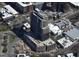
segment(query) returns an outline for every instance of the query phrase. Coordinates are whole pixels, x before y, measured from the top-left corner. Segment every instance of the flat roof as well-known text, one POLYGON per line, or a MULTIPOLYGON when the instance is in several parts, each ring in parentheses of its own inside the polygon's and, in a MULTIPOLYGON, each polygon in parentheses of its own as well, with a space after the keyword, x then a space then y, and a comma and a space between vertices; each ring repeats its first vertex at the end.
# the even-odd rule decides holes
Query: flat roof
POLYGON ((62 19, 55 21, 54 25, 55 24, 56 25, 61 29, 67 25, 68 24, 70 24, 70 21, 67 19, 63 19, 61 20, 62 19))
POLYGON ((25 37, 26 35, 29 39, 30 40, 39 47, 40 46, 44 46, 44 44, 40 43, 41 42, 37 40, 30 36, 25 34, 25 37))
POLYGON ((79 2, 70 2, 73 4, 77 6, 79 6, 79 2))
POLYGON ((16 2, 19 4, 24 7, 31 5, 33 4, 31 2, 27 4, 22 2, 16 2))
POLYGON ((63 57, 61 55, 57 55, 57 57, 63 57))
POLYGON ((55 44, 55 42, 50 38, 48 38, 48 39, 42 42, 44 44, 49 46, 50 45, 55 44))
POLYGON ((39 20, 44 19, 41 21, 47 21, 48 19, 48 17, 46 13, 41 10, 37 8, 36 7, 33 14, 37 16, 39 18, 41 19, 39 20))
POLYGON ((24 26, 28 28, 30 28, 31 27, 29 23, 27 22, 28 23, 24 23, 24 26))
POLYGON ((53 24, 49 23, 48 26, 50 31, 51 31, 55 34, 57 34, 58 33, 59 35, 59 31, 61 35, 62 31, 63 30, 60 30, 58 26, 54 26, 53 24))
POLYGON ((79 30, 76 28, 74 28, 66 32, 64 32, 64 33, 71 38, 73 39, 71 40, 77 40, 78 39, 79 41, 79 30))
POLYGON ((67 55, 67 57, 76 57, 72 54, 74 53, 69 53, 65 55, 67 55))
POLYGON ((39 2, 41 3, 37 2, 32 3, 35 5, 39 5, 45 3, 43 2, 39 2))
POLYGON ((70 47, 68 46, 72 45, 73 42, 69 41, 71 40, 65 39, 65 37, 62 38, 58 40, 57 39, 58 43, 59 43, 65 48, 70 47))
POLYGON ((12 14, 7 13, 3 13, 4 16, 2 18, 4 19, 10 17, 12 17, 12 14))
POLYGON ((55 42, 50 38, 48 38, 48 39, 44 41, 40 41, 35 39, 30 36, 25 34, 29 39, 30 40, 38 46, 38 47, 41 46, 47 45, 47 46, 55 44, 55 42))
POLYGON ((7 10, 3 8, 0 8, 0 12, 3 14, 2 18, 4 19, 10 17, 14 16, 13 15, 7 12, 7 10))
POLYGON ((17 14, 19 13, 15 10, 9 5, 5 5, 4 8, 6 8, 8 11, 9 12, 13 14, 17 14))

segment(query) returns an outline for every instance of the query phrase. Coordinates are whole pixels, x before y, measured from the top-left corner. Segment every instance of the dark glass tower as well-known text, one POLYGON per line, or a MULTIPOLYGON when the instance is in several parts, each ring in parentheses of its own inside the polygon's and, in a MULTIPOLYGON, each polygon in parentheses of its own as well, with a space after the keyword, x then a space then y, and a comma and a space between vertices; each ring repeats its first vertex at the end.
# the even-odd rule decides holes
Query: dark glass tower
POLYGON ((48 23, 46 19, 45 20, 46 16, 42 13, 44 12, 38 11, 34 11, 31 15, 31 30, 35 38, 40 40, 44 40, 48 38, 49 37, 48 32, 49 34, 48 29, 47 24, 48 26, 47 22, 48 23), (45 16, 45 17, 44 18, 44 16, 45 16))

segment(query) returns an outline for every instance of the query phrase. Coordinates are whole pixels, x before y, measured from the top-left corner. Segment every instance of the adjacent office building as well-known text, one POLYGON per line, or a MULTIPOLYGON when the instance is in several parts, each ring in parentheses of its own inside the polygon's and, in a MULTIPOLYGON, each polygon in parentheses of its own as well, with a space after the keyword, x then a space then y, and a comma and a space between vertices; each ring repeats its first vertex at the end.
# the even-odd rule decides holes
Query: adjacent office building
POLYGON ((46 46, 45 48, 44 44, 40 43, 40 41, 35 39, 32 37, 26 34, 24 36, 27 44, 29 45, 31 49, 37 52, 42 52, 46 51, 46 46))
POLYGON ((32 12, 33 8, 32 3, 30 2, 7 2, 5 3, 10 5, 16 10, 20 13, 25 13, 32 12))
POLYGON ((70 39, 70 40, 74 42, 74 41, 79 40, 79 29, 78 29, 74 27, 74 28, 66 32, 64 32, 65 36, 70 39))
POLYGON ((64 37, 56 41, 60 44, 60 46, 63 48, 67 48, 73 44, 73 42, 68 39, 67 39, 64 37))
POLYGON ((27 44, 31 47, 31 49, 37 52, 43 52, 53 50, 55 48, 56 44, 51 38, 46 39, 48 40, 43 41, 37 40, 34 38, 26 34, 24 36, 27 44))
POLYGON ((2 8, 1 7, 0 12, 2 15, 1 16, 4 22, 5 21, 12 20, 14 17, 12 14, 8 13, 6 9, 5 8, 2 8))

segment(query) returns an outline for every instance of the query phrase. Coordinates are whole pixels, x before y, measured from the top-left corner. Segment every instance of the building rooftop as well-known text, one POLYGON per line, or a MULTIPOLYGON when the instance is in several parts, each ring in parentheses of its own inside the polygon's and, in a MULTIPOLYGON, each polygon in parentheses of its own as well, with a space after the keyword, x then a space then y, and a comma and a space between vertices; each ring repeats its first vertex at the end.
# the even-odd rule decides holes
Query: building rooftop
POLYGON ((33 2, 34 5, 43 4, 45 2, 39 2, 41 3, 37 2, 33 2))
POLYGON ((11 13, 15 15, 16 14, 17 14, 19 13, 15 10, 9 5, 6 5, 3 7, 7 9, 9 13, 11 13))
POLYGON ((57 55, 57 57, 63 57, 61 55, 57 55))
POLYGON ((31 27, 29 23, 24 23, 24 25, 26 28, 30 28, 31 27))
POLYGON ((48 18, 47 14, 46 14, 41 10, 37 8, 35 8, 34 13, 35 15, 36 13, 37 17, 39 17, 40 20, 43 19, 42 21, 43 21, 47 20, 47 16, 48 18))
POLYGON ((33 4, 30 2, 31 3, 27 2, 29 3, 23 2, 16 2, 19 4, 24 7, 31 5, 33 4))
POLYGON ((41 46, 47 45, 47 46, 55 44, 55 42, 50 38, 48 38, 48 39, 44 41, 40 41, 35 39, 30 36, 26 35, 28 36, 31 41, 32 39, 32 42, 36 44, 38 47, 41 46))
POLYGON ((79 6, 79 2, 70 2, 73 4, 77 6, 79 6))
POLYGON ((76 57, 72 54, 74 53, 69 53, 65 55, 67 55, 67 57, 76 57))
POLYGON ((7 12, 7 9, 3 8, 1 8, 0 11, 1 12, 3 16, 2 17, 3 19, 13 16, 13 15, 7 12))
POLYGON ((67 19, 64 19, 60 20, 55 21, 54 25, 55 24, 56 25, 61 29, 65 28, 67 24, 68 25, 71 25, 71 22, 67 19))
POLYGON ((78 39, 79 41, 79 30, 76 28, 74 28, 66 32, 64 32, 64 33, 71 38, 72 38, 73 42, 74 41, 78 39))
POLYGON ((56 34, 60 35, 62 32, 59 28, 58 26, 54 26, 53 24, 49 23, 48 26, 50 31, 51 31, 55 34, 56 34))
POLYGON ((48 38, 48 39, 42 42, 44 44, 48 46, 51 45, 55 44, 55 42, 50 38, 48 38))
POLYGON ((3 16, 1 17, 4 19, 10 18, 19 13, 15 10, 9 5, 6 5, 4 6, 1 8, 0 7, 0 12, 1 12, 3 16))
POLYGON ((34 39, 34 38, 30 36, 25 34, 25 37, 26 35, 29 39, 30 40, 36 45, 39 47, 39 46, 43 46, 45 45, 39 42, 41 41, 34 39))
POLYGON ((73 45, 71 44, 74 43, 69 40, 64 38, 66 37, 64 37, 60 39, 59 38, 58 43, 59 43, 65 48, 70 47, 68 46, 73 45))

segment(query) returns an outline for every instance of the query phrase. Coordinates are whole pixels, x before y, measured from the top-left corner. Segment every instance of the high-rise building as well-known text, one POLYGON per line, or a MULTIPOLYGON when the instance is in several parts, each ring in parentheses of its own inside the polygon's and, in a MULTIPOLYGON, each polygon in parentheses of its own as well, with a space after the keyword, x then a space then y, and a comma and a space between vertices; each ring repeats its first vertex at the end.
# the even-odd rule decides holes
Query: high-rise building
POLYGON ((49 34, 48 24, 48 16, 41 11, 37 9, 36 8, 34 12, 33 10, 33 13, 31 15, 31 30, 36 39, 44 40, 48 38, 49 36, 48 32, 49 34))

